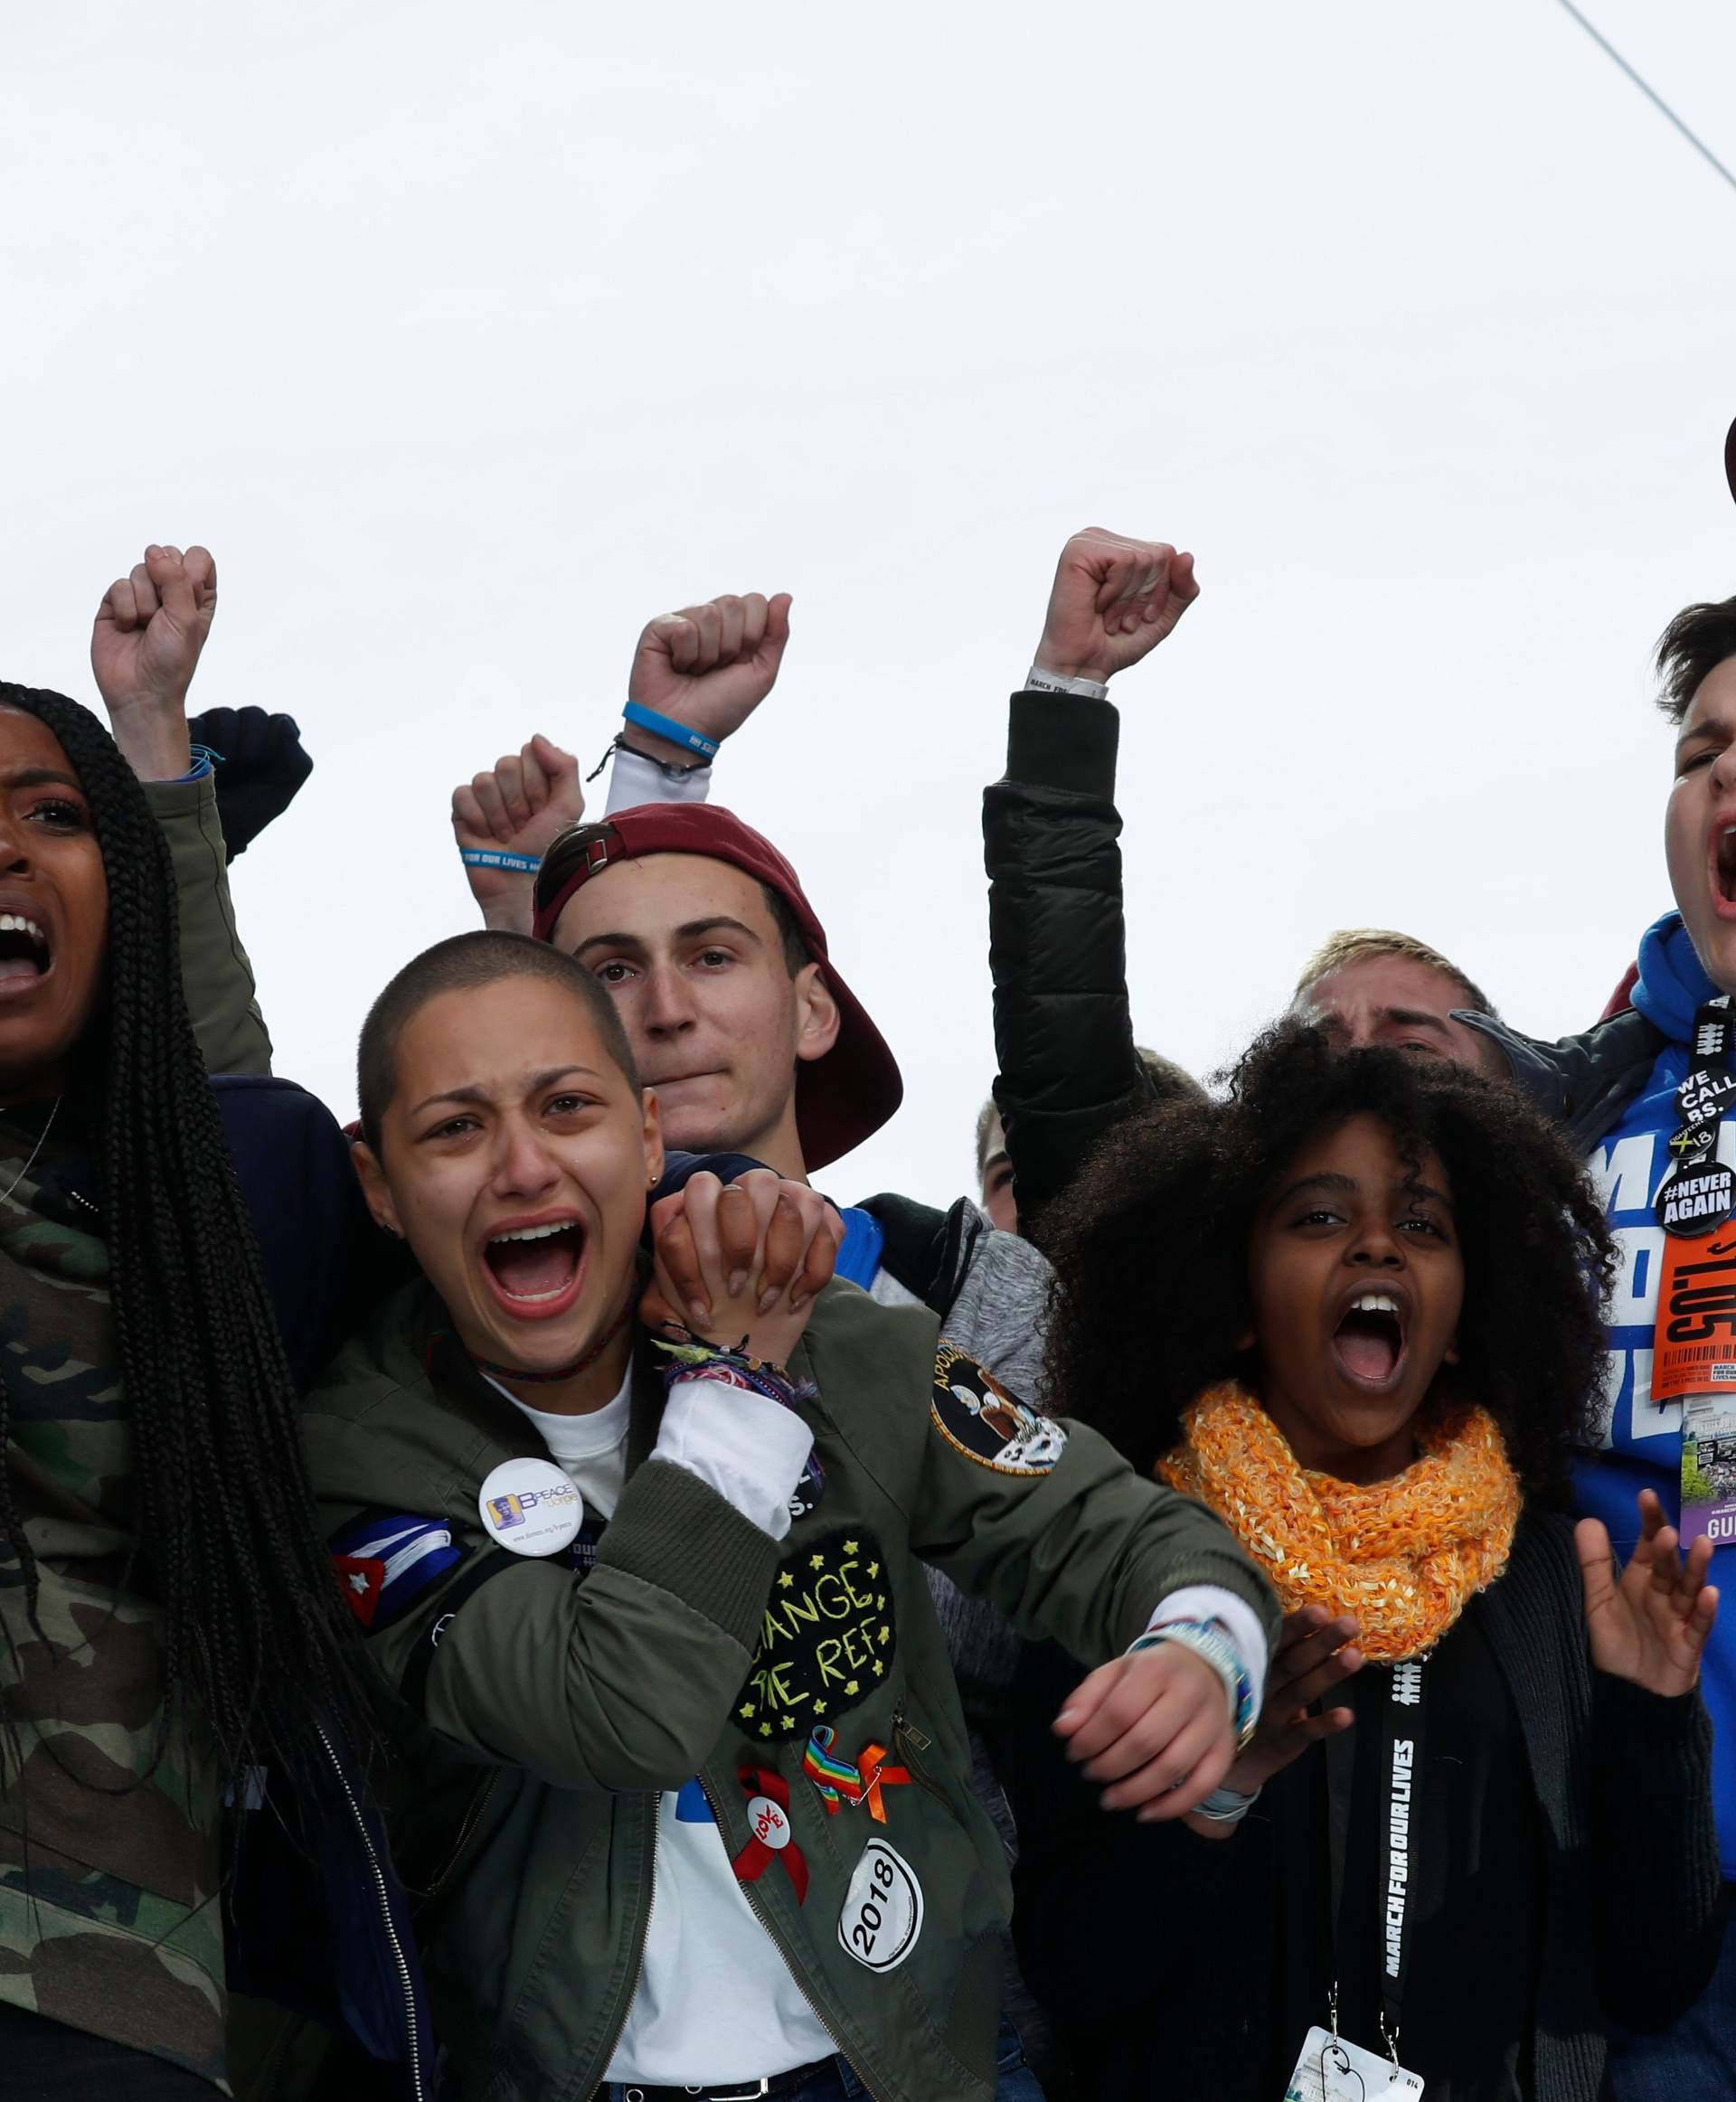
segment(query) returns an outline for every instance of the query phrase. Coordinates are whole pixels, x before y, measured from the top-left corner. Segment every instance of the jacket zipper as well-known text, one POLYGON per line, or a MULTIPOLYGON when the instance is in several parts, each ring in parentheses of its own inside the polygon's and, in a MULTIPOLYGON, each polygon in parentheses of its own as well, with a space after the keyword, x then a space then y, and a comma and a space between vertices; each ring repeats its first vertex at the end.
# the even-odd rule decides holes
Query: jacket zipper
POLYGON ((316 1721, 315 1730, 335 1773, 367 1856, 386 1932, 400 1978, 405 2007, 412 2087, 419 2102, 427 2102, 420 2050, 415 1995, 410 1968, 391 1910, 388 1890, 380 1860, 353 1788, 323 1725, 316 1721))
POLYGON ((501 1778, 503 1769, 496 1767, 474 1797, 448 1859, 433 1880, 423 1890, 413 1894, 421 1903, 430 1899, 445 1887, 475 1833, 486 1807, 501 1778))
POLYGON ((929 1773, 917 1755, 930 1749, 932 1740, 910 1722, 901 1705, 896 1705, 892 1715, 894 1745, 913 1781, 939 1804, 956 1824, 962 1825, 964 1822, 948 1795, 929 1773))
MULTIPOLYGON (((815 2000, 800 1973, 790 1950, 770 1918, 758 1903, 753 1884, 741 1881, 738 1885, 751 1911, 778 1951, 809 2007, 837 2047, 838 2055, 846 2059, 872 2102, 883 2102, 883 2098, 860 2068, 849 2062, 843 2041, 828 2016, 815 2000)), ((713 1815, 721 1843, 722 1840, 722 1824, 718 1803, 702 1773, 696 1777, 713 1815)))
POLYGON ((587 2092, 584 2102, 593 2102, 605 2082, 608 2065, 614 2055, 627 2022, 639 1980, 656 1895, 656 1858, 662 1796, 660 1793, 655 1799, 656 1807, 653 1816, 648 1897, 643 1918, 638 1930, 632 1965, 632 1982, 627 2003, 602 2059, 604 2074, 587 2092))

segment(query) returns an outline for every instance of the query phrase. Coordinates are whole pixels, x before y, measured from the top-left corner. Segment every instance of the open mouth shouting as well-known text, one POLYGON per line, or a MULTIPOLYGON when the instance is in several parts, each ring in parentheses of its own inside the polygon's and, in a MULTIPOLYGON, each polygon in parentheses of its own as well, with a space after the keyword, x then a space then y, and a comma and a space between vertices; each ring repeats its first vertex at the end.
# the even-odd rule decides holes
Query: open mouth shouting
POLYGON ((1354 1386, 1373 1397, 1393 1393, 1401 1383, 1407 1355, 1406 1328, 1408 1310, 1402 1299, 1389 1289, 1362 1288, 1349 1300, 1331 1337, 1331 1352, 1338 1371, 1354 1386))
POLYGON ((502 1220, 490 1232, 483 1245, 482 1268, 497 1306, 516 1321, 548 1320, 568 1312, 579 1296, 586 1274, 587 1229, 577 1214, 571 1211, 532 1218, 502 1220))
POLYGON ((35 989, 52 970, 52 945, 46 929, 39 919, 14 911, 0 911, 0 1000, 35 989))
POLYGON ((1714 908, 1722 919, 1736 919, 1736 822, 1731 822, 1731 813, 1725 811, 1713 820, 1709 841, 1710 887, 1714 908))

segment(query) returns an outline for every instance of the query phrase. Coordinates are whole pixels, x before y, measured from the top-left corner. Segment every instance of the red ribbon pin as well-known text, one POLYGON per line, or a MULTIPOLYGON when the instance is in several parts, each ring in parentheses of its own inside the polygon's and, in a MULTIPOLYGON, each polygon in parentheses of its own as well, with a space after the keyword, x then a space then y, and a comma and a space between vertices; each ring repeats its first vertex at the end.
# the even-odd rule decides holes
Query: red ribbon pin
POLYGON ((737 1777, 750 1798, 747 1810, 750 1837, 731 1863, 738 1881, 756 1882, 773 1861, 781 1859, 794 1888, 799 1904, 805 1901, 808 1885, 808 1870, 803 1852, 795 1838, 789 1816, 789 1786, 775 1772, 743 1767, 737 1777))

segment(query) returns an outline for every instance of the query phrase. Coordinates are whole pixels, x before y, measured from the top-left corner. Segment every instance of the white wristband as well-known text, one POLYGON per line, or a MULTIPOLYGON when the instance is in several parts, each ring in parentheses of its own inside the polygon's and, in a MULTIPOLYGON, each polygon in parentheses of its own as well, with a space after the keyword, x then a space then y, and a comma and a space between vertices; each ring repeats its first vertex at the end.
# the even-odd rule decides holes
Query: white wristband
POLYGON ((1079 697, 1106 699, 1109 692, 1107 683, 1082 678, 1065 678, 1047 672, 1033 665, 1027 674, 1025 689, 1079 697))

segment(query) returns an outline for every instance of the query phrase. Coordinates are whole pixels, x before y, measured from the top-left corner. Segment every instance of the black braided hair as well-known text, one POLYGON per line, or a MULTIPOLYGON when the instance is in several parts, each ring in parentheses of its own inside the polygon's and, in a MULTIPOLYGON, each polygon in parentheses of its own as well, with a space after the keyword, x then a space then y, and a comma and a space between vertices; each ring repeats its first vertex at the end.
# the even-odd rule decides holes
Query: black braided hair
POLYGON ((1074 1183, 1044 1212, 1045 1250, 1056 1268, 1048 1312, 1045 1397, 1054 1410, 1092 1422, 1144 1473, 1179 1440, 1181 1413, 1204 1390, 1233 1377, 1259 1392, 1258 1358, 1241 1347, 1252 1322, 1247 1265, 1257 1210, 1291 1162, 1309 1142, 1365 1112, 1383 1121, 1410 1161, 1432 1149, 1449 1175, 1466 1277, 1456 1385, 1495 1419, 1527 1497, 1549 1504, 1566 1501, 1571 1453, 1590 1441, 1606 1349, 1599 1312, 1614 1260, 1601 1206, 1565 1139, 1532 1112, 1511 1088, 1444 1063, 1374 1047, 1335 1051, 1322 1029, 1288 1020, 1258 1038, 1231 1074, 1228 1099, 1182 1099, 1111 1130, 1074 1183))
MULTIPOLYGON (((182 990, 175 880, 166 843, 135 776, 94 714, 64 696, 0 682, 0 706, 34 715, 59 740, 88 797, 109 892, 105 998, 77 1051, 75 1089, 88 1098, 110 1264, 110 1292, 129 1427, 139 1568, 161 1610, 163 1742, 175 1718, 192 1707, 212 1736, 227 1776, 260 1763, 307 1774, 322 1758, 315 1730, 320 1716, 358 1750, 372 1739, 357 1686, 354 1633, 332 1578, 301 1454, 296 1389, 266 1287, 258 1247, 182 990)), ((5 1469, 0 1469, 0 1531, 21 1563, 33 1622, 38 1571, 5 1469)), ((6 1430, 7 1396, 0 1383, 0 1436, 6 1430)))

